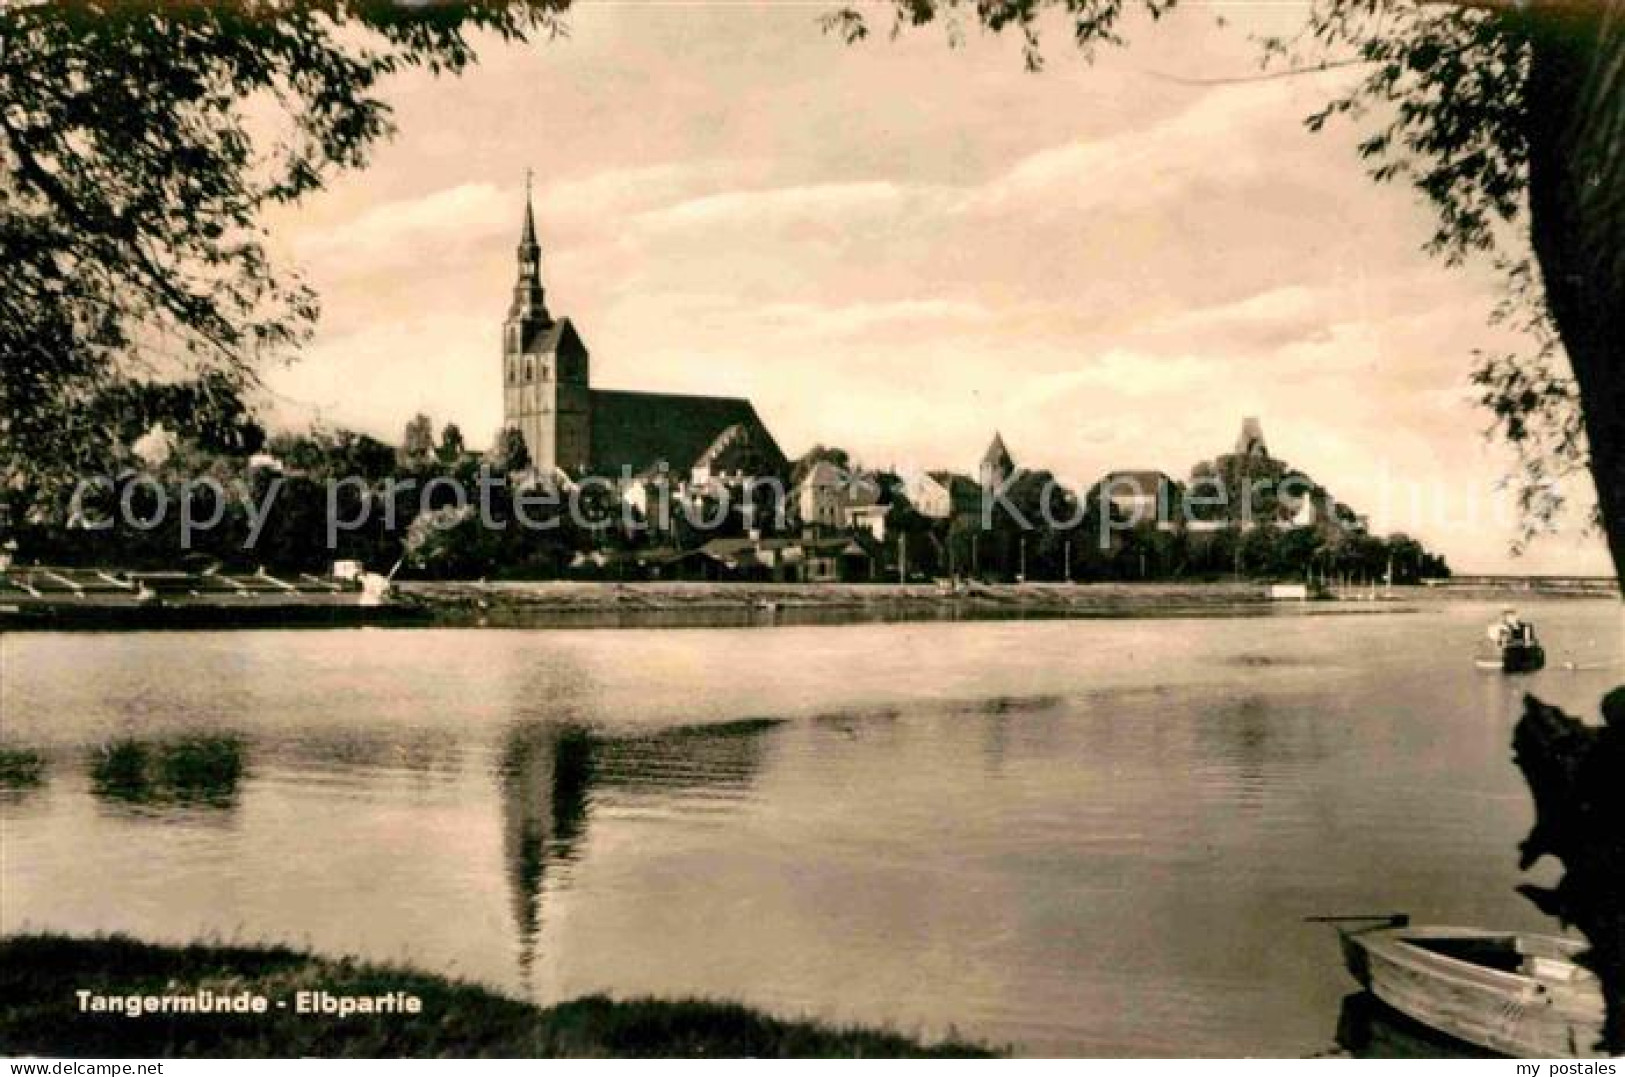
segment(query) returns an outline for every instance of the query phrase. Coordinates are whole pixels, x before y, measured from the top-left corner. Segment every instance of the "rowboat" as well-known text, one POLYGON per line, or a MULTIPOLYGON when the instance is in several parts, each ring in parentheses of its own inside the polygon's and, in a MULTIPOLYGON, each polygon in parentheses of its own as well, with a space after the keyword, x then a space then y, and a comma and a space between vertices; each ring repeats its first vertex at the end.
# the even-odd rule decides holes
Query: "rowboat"
POLYGON ((1545 651, 1539 642, 1511 642, 1503 645, 1488 645, 1475 658, 1475 666, 1480 670, 1511 673, 1530 672, 1542 669, 1545 664, 1545 651))
POLYGON ((1599 1050, 1605 1009, 1598 979, 1574 960, 1585 944, 1565 938, 1447 926, 1410 926, 1397 918, 1386 925, 1356 930, 1340 929, 1345 964, 1356 980, 1381 1002, 1419 1023, 1458 1040, 1513 1057, 1556 1058, 1603 1058, 1599 1050))
POLYGON ((1509 607, 1504 609, 1501 621, 1490 625, 1486 633, 1487 638, 1475 660, 1475 665, 1481 670, 1514 673, 1539 670, 1545 666, 1545 652, 1538 640, 1533 626, 1519 618, 1515 610, 1509 607))

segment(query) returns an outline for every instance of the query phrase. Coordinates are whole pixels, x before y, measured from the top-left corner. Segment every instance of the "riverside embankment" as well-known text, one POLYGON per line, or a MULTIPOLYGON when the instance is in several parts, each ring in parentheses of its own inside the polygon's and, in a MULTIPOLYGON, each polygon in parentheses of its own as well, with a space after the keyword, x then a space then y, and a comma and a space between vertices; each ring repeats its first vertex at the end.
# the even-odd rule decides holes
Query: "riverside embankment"
POLYGON ((951 589, 930 584, 792 584, 717 582, 407 581, 398 586, 406 599, 428 605, 440 621, 519 625, 651 623, 750 623, 772 616, 813 621, 992 619, 1007 617, 1098 617, 1245 612, 1270 608, 1264 586, 1247 582, 1115 584, 970 584, 951 589))

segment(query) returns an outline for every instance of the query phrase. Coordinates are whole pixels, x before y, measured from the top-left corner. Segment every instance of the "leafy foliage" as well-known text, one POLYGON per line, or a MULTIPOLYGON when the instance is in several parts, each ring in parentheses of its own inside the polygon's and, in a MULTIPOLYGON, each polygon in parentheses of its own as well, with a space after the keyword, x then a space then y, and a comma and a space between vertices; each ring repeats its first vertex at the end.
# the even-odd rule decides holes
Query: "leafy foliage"
POLYGON ((441 464, 456 464, 467 450, 461 430, 455 423, 448 423, 442 428, 439 444, 435 451, 441 464))
POLYGON ((1358 147, 1377 180, 1409 179, 1435 210, 1436 224, 1428 249, 1455 265, 1471 252, 1492 250, 1507 236, 1502 227, 1520 217, 1527 180, 1528 148, 1523 132, 1523 92, 1529 66, 1528 40, 1518 24, 1481 9, 1455 4, 1404 4, 1381 0, 1316 0, 1298 36, 1264 41, 1266 65, 1288 62, 1295 69, 1330 63, 1357 63, 1363 75, 1305 121, 1312 130, 1320 130, 1330 118, 1341 116, 1374 122, 1375 128, 1358 147))
MULTIPOLYGON (((1544 303, 1535 268, 1528 259, 1502 267, 1507 290, 1491 321, 1518 329, 1531 344, 1529 352, 1477 352, 1472 377, 1480 405, 1493 417, 1490 433, 1515 449, 1519 470, 1513 478, 1523 524, 1519 547, 1536 535, 1550 529, 1566 505, 1561 482, 1589 467, 1589 458, 1578 389, 1572 376, 1562 369, 1561 343, 1550 313, 1544 303)), ((1601 526, 1600 504, 1593 509, 1593 525, 1601 526)))
MULTIPOLYGON (((1120 27, 1127 7, 1148 12, 1152 18, 1159 18, 1174 8, 1179 0, 1140 0, 1128 6, 1124 0, 934 0, 891 0, 893 18, 891 33, 894 37, 906 29, 940 21, 945 25, 951 42, 957 44, 963 40, 967 18, 995 33, 1009 30, 1022 36, 1024 61, 1030 70, 1040 70, 1044 62, 1038 30, 1039 20, 1046 9, 1061 9, 1070 22, 1074 45, 1088 58, 1097 45, 1122 45, 1120 27)), ((836 34, 851 44, 868 38, 871 30, 868 12, 857 6, 843 6, 823 16, 820 21, 826 32, 836 34)))
MULTIPOLYGON (((1524 332, 1528 349, 1479 356, 1472 378, 1480 402, 1494 418, 1490 430, 1518 454, 1514 484, 1524 520, 1523 542, 1549 527, 1563 506, 1560 483, 1588 464, 1579 392, 1559 363, 1560 341, 1521 224, 1527 216, 1529 145, 1525 124, 1534 17, 1494 3, 1411 3, 1398 0, 1313 0, 1297 33, 1261 40, 1264 77, 1348 67, 1361 73, 1304 121, 1313 131, 1340 117, 1369 125, 1358 150, 1375 180, 1410 182, 1434 210, 1435 226, 1425 248, 1453 266, 1476 254, 1494 257, 1506 280, 1506 298, 1490 320, 1524 332)), ((1070 21, 1073 40, 1088 56, 1094 46, 1119 44, 1127 12, 1123 0, 1019 0, 971 4, 956 0, 893 0, 893 34, 941 20, 957 41, 968 17, 995 33, 1011 28, 1022 35, 1028 67, 1041 67, 1037 26, 1046 10, 1070 21)), ((870 17, 862 8, 840 8, 823 19, 824 28, 852 43, 869 36, 870 17)), ((1160 0, 1129 5, 1157 20, 1175 5, 1160 0)))
POLYGON ((420 464, 429 460, 434 454, 435 446, 432 420, 426 415, 419 413, 409 421, 404 429, 400 449, 400 457, 405 464, 420 464))
POLYGON ((568 0, 499 0, 422 4, 356 0, 52 0, 14 0, 0 7, 0 253, 6 287, 0 290, 0 481, 13 492, 66 476, 107 451, 106 430, 86 404, 115 380, 186 382, 207 375, 237 392, 252 386, 262 363, 288 358, 307 337, 318 312, 317 296, 293 273, 276 271, 263 245, 262 210, 295 201, 321 188, 333 171, 363 166, 372 147, 391 132, 390 108, 378 94, 385 77, 410 66, 456 75, 474 61, 476 32, 511 40, 555 29, 568 0))
POLYGON ((498 431, 485 455, 485 462, 494 474, 510 474, 526 471, 532 464, 523 436, 516 427, 505 426, 498 431))

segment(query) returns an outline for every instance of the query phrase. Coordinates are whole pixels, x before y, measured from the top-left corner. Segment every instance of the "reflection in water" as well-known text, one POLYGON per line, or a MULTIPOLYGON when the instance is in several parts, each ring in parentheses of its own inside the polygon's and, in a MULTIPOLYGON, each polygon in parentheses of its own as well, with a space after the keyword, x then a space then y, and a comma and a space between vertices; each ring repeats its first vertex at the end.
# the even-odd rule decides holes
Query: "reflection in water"
POLYGON ((171 740, 142 741, 130 738, 105 743, 92 753, 90 764, 91 791, 104 799, 145 806, 181 805, 225 809, 234 808, 244 767, 244 747, 240 738, 229 735, 179 737, 171 740))
POLYGON ((586 822, 591 786, 592 755, 589 735, 579 728, 531 724, 515 728, 504 744, 499 770, 501 776, 504 854, 519 942, 519 975, 527 993, 541 924, 542 893, 549 859, 570 860, 586 822))
POLYGON ((593 742, 594 782, 605 790, 625 795, 657 795, 668 802, 681 797, 741 793, 755 778, 762 765, 764 753, 763 735, 783 724, 780 718, 748 718, 707 725, 681 726, 647 734, 595 738, 593 742))
MULTIPOLYGON (((1507 755, 1522 690, 1588 709, 1618 676, 1560 667, 1512 680, 1478 674, 1469 656, 1494 609, 1442 601, 1414 614, 932 624, 668 632, 381 631, 0 635, 2 744, 20 756, 0 769, 0 932, 32 928, 177 940, 234 934, 421 966, 548 1003, 589 993, 734 998, 774 1012, 940 1033, 949 1028, 1029 1054, 1294 1056, 1327 1048, 1350 984, 1332 942, 1305 915, 1402 908, 1429 919, 1533 931, 1550 927, 1520 895, 1515 849, 1529 828, 1530 794, 1507 755)), ((1619 606, 1564 602, 1534 612, 1552 654, 1621 652, 1619 606)))
POLYGON ((594 734, 577 726, 530 723, 513 728, 504 742, 498 770, 501 777, 504 853, 519 944, 518 965, 521 984, 529 993, 542 921, 543 894, 550 865, 574 861, 594 801, 620 794, 671 796, 719 789, 736 791, 751 784, 762 763, 761 735, 781 724, 775 719, 750 719, 707 726, 678 727, 643 735, 613 736, 594 734))
POLYGON ((1286 705, 1259 692, 1246 692, 1229 699, 1214 700, 1195 729, 1196 768, 1209 789, 1222 789, 1237 809, 1250 816, 1264 811, 1273 802, 1304 788, 1304 776, 1326 759, 1327 751, 1311 709, 1286 705))
POLYGON ((1487 1059, 1504 1057, 1441 1034, 1392 1009, 1367 992, 1358 992, 1345 997, 1341 1006, 1336 1033, 1337 1044, 1352 1057, 1365 1059, 1487 1059))
POLYGON ((454 778, 462 766, 466 749, 456 734, 448 730, 406 730, 374 729, 270 731, 255 738, 255 758, 281 765, 316 771, 366 774, 399 771, 427 780, 454 778))

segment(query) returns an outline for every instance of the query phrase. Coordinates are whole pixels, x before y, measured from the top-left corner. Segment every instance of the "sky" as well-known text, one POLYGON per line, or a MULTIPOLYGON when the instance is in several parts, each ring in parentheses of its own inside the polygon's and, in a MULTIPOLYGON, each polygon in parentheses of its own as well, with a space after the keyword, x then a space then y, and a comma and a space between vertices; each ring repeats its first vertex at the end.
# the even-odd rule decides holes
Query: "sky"
POLYGON ((869 466, 972 470, 997 429, 1021 466, 1047 469, 1081 489, 1112 468, 1157 468, 1177 477, 1232 445, 1244 416, 1258 416, 1273 454, 1303 469, 1386 531, 1405 530, 1445 553, 1458 571, 1608 573, 1602 540, 1571 526, 1514 558, 1515 516, 1499 481, 1513 469, 1509 452, 1488 442, 1468 379, 1475 351, 1509 344, 1486 320, 1499 292, 1488 266, 1450 268, 1424 254, 1430 212, 1407 187, 1374 185, 1354 151, 1360 128, 1344 124, 1313 135, 1301 123, 1348 73, 1258 80, 1255 34, 1290 27, 1302 11, 1289 2, 1190 5, 1162 23, 1129 22, 1130 45, 1081 59, 1060 24, 1047 27, 1044 71, 1026 72, 1017 40, 968 29, 957 47, 935 26, 848 46, 817 27, 834 2, 589 2, 571 12, 567 37, 483 48, 481 64, 457 80, 413 72, 388 85, 399 131, 364 171, 337 177, 328 191, 272 219, 273 251, 321 292, 324 318, 303 359, 268 376, 273 421, 354 427, 393 441, 418 411, 484 445, 501 422, 500 327, 510 292, 529 168, 550 311, 572 319, 591 351, 594 386, 748 397, 791 457, 818 443, 843 446, 869 466))

